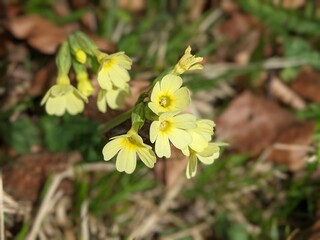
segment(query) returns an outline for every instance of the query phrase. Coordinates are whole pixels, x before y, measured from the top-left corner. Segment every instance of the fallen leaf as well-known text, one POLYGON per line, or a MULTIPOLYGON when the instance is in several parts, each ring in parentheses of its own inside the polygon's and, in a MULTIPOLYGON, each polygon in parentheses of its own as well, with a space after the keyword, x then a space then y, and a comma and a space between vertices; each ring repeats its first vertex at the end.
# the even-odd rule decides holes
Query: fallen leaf
POLYGON ((309 66, 307 66, 301 69, 301 70, 294 80, 292 81, 291 86, 292 89, 301 96, 307 99, 315 102, 320 103, 320 74, 314 70, 314 69, 309 66))
POLYGON ((239 38, 248 32, 256 22, 251 16, 236 12, 232 14, 231 14, 229 19, 228 19, 215 28, 214 27, 214 31, 215 35, 220 36, 219 38, 221 38, 221 36, 225 37, 226 39, 232 42, 235 42, 239 40, 239 38))
POLYGON ((186 169, 188 161, 188 157, 182 154, 182 152, 171 145, 171 157, 166 159, 162 158, 157 160, 157 164, 155 166, 155 171, 156 177, 158 181, 163 182, 167 189, 169 189, 174 186, 176 182, 179 178, 180 176, 185 174, 186 169))
POLYGON ((50 61, 50 62, 41 68, 36 71, 32 79, 30 88, 28 90, 28 95, 31 96, 37 96, 45 93, 46 89, 47 89, 51 86, 52 82, 51 81, 56 75, 56 69, 55 65, 53 61, 50 61))
POLYGON ((290 9, 294 9, 299 8, 304 6, 306 2, 306 0, 282 0, 282 6, 285 8, 290 9))
POLYGON ((129 0, 119 0, 119 2, 118 3, 120 8, 127 10, 131 12, 139 12, 145 9, 146 3, 146 1, 144 0, 137 0, 133 1, 129 0))
POLYGON ((266 158, 271 161, 279 164, 283 164, 287 166, 289 170, 294 171, 300 170, 306 163, 306 158, 308 151, 308 147, 312 141, 312 139, 315 129, 315 122, 295 122, 281 132, 274 144, 270 153, 266 158))
POLYGON ((25 15, 9 19, 8 26, 9 31, 18 39, 26 39, 29 44, 36 49, 42 52, 47 54, 51 54, 55 53, 59 45, 66 39, 69 32, 75 29, 74 25, 57 26, 48 20, 42 17, 35 15, 25 15))
POLYGON ((230 144, 229 147, 239 152, 247 152, 255 156, 262 152, 267 147, 272 143, 279 133, 279 131, 290 124, 293 120, 293 116, 288 112, 284 110, 275 103, 264 98, 255 96, 248 92, 244 92, 231 102, 229 106, 216 120, 216 132, 219 137, 220 138, 230 144))
POLYGON ((238 11, 239 7, 236 1, 234 0, 223 0, 225 1, 221 1, 221 7, 224 12, 229 13, 233 13, 238 11))
MULTIPOLYGON (((81 155, 76 152, 72 152, 68 153, 53 153, 31 154, 24 155, 19 158, 11 163, 7 165, 2 168, 3 174, 4 189, 11 195, 16 199, 20 201, 29 201, 33 202, 37 200, 42 187, 50 174, 62 171, 66 169, 76 163, 81 161, 81 155)), ((71 188, 65 186, 67 190, 71 188)))

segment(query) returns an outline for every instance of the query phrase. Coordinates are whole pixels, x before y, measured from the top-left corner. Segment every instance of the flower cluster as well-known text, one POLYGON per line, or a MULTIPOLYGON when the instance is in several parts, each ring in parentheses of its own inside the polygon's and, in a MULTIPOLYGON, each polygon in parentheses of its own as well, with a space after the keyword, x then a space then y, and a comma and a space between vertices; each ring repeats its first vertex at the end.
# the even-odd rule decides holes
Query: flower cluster
MULTIPOLYGON (((203 69, 202 58, 191 55, 191 47, 189 46, 177 64, 169 71, 154 80, 150 88, 145 92, 141 94, 133 109, 124 114, 125 119, 113 119, 113 123, 109 125, 109 129, 131 117, 132 126, 126 134, 114 137, 104 146, 103 151, 104 160, 108 161, 116 157, 116 169, 121 172, 131 173, 135 170, 137 163, 137 156, 148 168, 153 168, 158 158, 170 158, 172 146, 178 149, 185 155, 189 157, 186 173, 187 178, 191 178, 196 175, 198 160, 205 164, 212 164, 218 158, 221 144, 211 142, 215 125, 213 121, 205 119, 197 119, 194 115, 184 112, 191 101, 190 92, 183 84, 182 74, 189 71, 203 69), (148 139, 144 139, 138 134, 147 130, 149 134, 148 139), (151 123, 145 125, 145 122, 151 123), (151 144, 147 145, 145 141, 151 144), (150 126, 149 128, 143 126, 150 126)), ((98 109, 105 113, 108 106, 113 109, 120 107, 124 100, 130 93, 129 83, 130 77, 128 72, 131 68, 132 60, 123 52, 108 54, 100 51, 96 45, 84 34, 80 32, 75 32, 68 37, 67 41, 62 44, 56 57, 56 63, 58 72, 55 85, 50 88, 41 101, 41 105, 45 105, 47 114, 61 116, 67 112, 72 115, 81 113, 90 96, 96 96, 98 109), (93 71, 97 76, 96 90, 90 79, 90 75, 93 71), (71 85, 70 69, 73 69, 76 84, 71 85)))
MULTIPOLYGON (((136 106, 132 113, 132 127, 127 134, 115 137, 111 141, 106 144, 103 150, 104 159, 108 161, 118 154, 116 161, 116 169, 121 172, 132 173, 136 166, 137 155, 147 167, 152 168, 156 161, 156 155, 159 159, 163 157, 168 158, 171 156, 171 145, 182 151, 183 154, 189 157, 186 173, 187 178, 191 178, 195 176, 197 169, 197 164, 198 160, 205 164, 211 164, 218 158, 221 144, 210 142, 214 132, 214 122, 206 119, 197 119, 194 115, 183 112, 191 101, 189 88, 183 86, 183 80, 180 76, 183 72, 204 68, 201 64, 202 58, 191 55, 191 48, 188 47, 183 56, 171 71, 155 81, 152 88, 136 103, 136 106), (151 146, 145 144, 138 133, 146 120, 151 122, 149 133, 149 140, 154 146, 154 153, 151 146), (146 101, 144 96, 149 96, 146 101)), ((123 79, 113 83, 119 87, 126 82, 126 78, 123 73, 123 79)), ((104 85, 105 89, 111 86, 104 85)))
POLYGON ((72 115, 80 113, 84 110, 84 106, 88 101, 88 97, 95 94, 95 90, 89 77, 88 70, 97 72, 97 77, 99 88, 97 91, 97 107, 102 112, 106 112, 108 106, 113 109, 119 108, 122 104, 126 96, 130 95, 128 82, 130 78, 128 71, 131 69, 132 61, 124 52, 120 52, 113 54, 109 54, 99 51, 97 46, 84 34, 79 31, 70 35, 65 43, 62 44, 56 58, 58 73, 55 85, 50 88, 41 101, 41 105, 45 105, 46 112, 51 115, 61 116, 67 112, 72 115), (77 82, 76 87, 71 84, 69 76, 72 67, 75 74, 75 78, 77 82))

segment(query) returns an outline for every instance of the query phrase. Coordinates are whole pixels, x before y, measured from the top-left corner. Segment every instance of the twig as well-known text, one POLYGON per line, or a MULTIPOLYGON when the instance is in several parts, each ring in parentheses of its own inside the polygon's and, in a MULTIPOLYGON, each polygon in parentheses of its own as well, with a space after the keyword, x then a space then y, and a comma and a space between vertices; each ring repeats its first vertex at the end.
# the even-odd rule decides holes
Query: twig
POLYGON ((4 213, 3 209, 4 205, 4 201, 3 198, 4 200, 3 188, 2 175, 0 172, 0 240, 4 240, 5 238, 5 233, 4 235, 5 230, 4 225, 4 213))

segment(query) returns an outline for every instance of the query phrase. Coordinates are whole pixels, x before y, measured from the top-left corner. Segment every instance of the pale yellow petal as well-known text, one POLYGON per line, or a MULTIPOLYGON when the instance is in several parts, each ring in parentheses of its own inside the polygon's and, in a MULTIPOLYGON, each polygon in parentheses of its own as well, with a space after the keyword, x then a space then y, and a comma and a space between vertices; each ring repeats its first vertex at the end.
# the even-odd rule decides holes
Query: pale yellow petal
POLYGON ((159 131, 160 122, 158 121, 154 121, 151 123, 150 130, 150 140, 153 144, 156 141, 159 131))
POLYGON ((100 111, 104 113, 105 113, 107 109, 106 102, 106 91, 104 90, 100 90, 98 94, 97 101, 97 106, 99 110, 100 111))
POLYGON ((116 59, 117 64, 118 64, 124 68, 128 70, 131 69, 132 61, 128 56, 123 53, 125 52, 120 52, 110 55, 112 58, 116 59))
POLYGON ((166 136, 162 134, 158 134, 158 136, 156 140, 155 146, 155 150, 158 157, 164 157, 169 158, 171 155, 171 150, 169 142, 169 140, 166 136))
POLYGON ((186 156, 190 156, 190 151, 189 147, 186 148, 181 150, 184 155, 186 156))
POLYGON ((158 81, 153 88, 152 90, 151 97, 151 101, 155 103, 158 101, 158 95, 159 95, 161 90, 160 89, 160 84, 158 81))
POLYGON ((122 81, 128 82, 130 80, 130 76, 127 70, 121 66, 117 64, 112 68, 114 70, 122 81))
POLYGON ((126 88, 127 84, 127 83, 130 79, 130 77, 127 71, 124 69, 116 65, 109 70, 109 74, 112 84, 118 88, 122 89, 126 88))
POLYGON ((72 85, 68 84, 66 85, 55 85, 51 88, 51 92, 52 96, 60 96, 65 95, 73 91, 74 89, 74 87, 72 85))
POLYGON ((167 74, 169 75, 164 76, 161 81, 160 84, 161 91, 166 92, 174 92, 180 88, 183 82, 182 78, 176 75, 171 74, 167 74))
POLYGON ((45 108, 48 114, 50 115, 54 115, 61 116, 65 113, 66 107, 66 101, 65 96, 59 96, 57 97, 50 97, 47 102, 45 106, 45 108))
POLYGON ((148 105, 148 106, 151 110, 153 112, 156 114, 160 113, 159 112, 159 109, 158 104, 157 104, 153 102, 149 102, 148 105))
POLYGON ((181 111, 189 105, 191 100, 190 99, 190 94, 189 90, 185 87, 183 87, 179 89, 174 93, 174 105, 176 109, 181 111))
POLYGON ((128 93, 120 89, 116 90, 111 90, 107 91, 106 97, 108 105, 111 107, 109 108, 115 109, 119 108, 124 102, 126 97, 129 95, 128 93))
POLYGON ((43 105, 46 103, 50 96, 51 95, 50 90, 50 88, 46 93, 45 95, 42 99, 40 104, 43 105))
POLYGON ((202 152, 198 153, 197 154, 198 159, 203 163, 206 164, 211 164, 215 161, 214 160, 218 158, 220 153, 219 145, 218 145, 214 143, 209 143, 208 147, 203 150, 202 152))
POLYGON ((97 79, 99 84, 101 88, 108 90, 111 90, 112 88, 112 82, 109 75, 109 71, 104 69, 102 68, 104 67, 100 68, 99 72, 98 73, 97 79))
POLYGON ((197 171, 197 159, 195 155, 196 154, 191 154, 189 158, 188 164, 186 170, 186 177, 189 179, 195 176, 197 171))
POLYGON ((187 132, 183 130, 174 128, 174 129, 171 130, 168 137, 172 144, 177 148, 182 150, 183 149, 187 148, 188 146, 192 141, 191 135, 187 132))
POLYGON ((120 172, 125 172, 128 174, 130 174, 135 170, 136 166, 136 151, 132 149, 128 148, 125 148, 121 149, 117 157, 116 164, 116 169, 120 172))
POLYGON ((169 119, 171 119, 179 113, 178 111, 171 111, 173 112, 168 112, 162 113, 159 117, 159 121, 163 121, 169 119))
POLYGON ((190 114, 181 114, 174 117, 173 118, 174 124, 176 128, 187 129, 195 128, 196 126, 196 117, 194 115, 190 114))
POLYGON ((66 108, 69 114, 74 115, 79 113, 83 111, 84 107, 84 103, 81 99, 76 97, 74 94, 70 93, 66 95, 66 108))
POLYGON ((120 138, 116 138, 109 142, 105 145, 102 151, 104 158, 104 160, 108 161, 109 160, 113 158, 120 150, 123 147, 121 143, 122 139, 120 138))
POLYGON ((208 145, 208 140, 201 135, 195 132, 192 132, 190 133, 192 137, 192 143, 188 146, 194 150, 194 151, 199 152, 203 151, 208 145))
POLYGON ((141 160, 147 167, 152 168, 153 168, 156 161, 156 157, 152 149, 144 148, 146 147, 142 147, 137 150, 138 155, 141 160))

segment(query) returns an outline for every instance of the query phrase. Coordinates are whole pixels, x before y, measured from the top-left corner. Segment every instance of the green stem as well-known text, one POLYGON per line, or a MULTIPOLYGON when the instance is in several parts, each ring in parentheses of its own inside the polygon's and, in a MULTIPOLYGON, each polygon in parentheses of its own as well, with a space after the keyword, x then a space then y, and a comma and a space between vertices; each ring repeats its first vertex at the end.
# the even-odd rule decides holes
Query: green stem
POLYGON ((127 120, 131 117, 132 109, 131 109, 127 111, 122 113, 114 118, 101 125, 99 128, 99 132, 101 133, 105 133, 109 131, 127 120))

